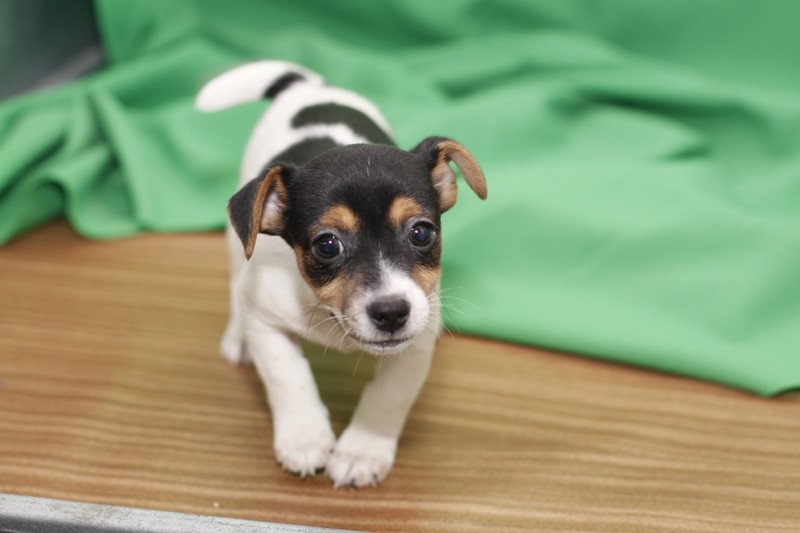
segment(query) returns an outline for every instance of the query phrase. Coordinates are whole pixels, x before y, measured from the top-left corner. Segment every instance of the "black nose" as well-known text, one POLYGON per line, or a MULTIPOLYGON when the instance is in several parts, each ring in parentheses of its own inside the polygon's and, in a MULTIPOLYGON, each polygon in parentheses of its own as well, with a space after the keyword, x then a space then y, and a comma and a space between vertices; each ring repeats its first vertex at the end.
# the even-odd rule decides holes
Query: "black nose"
POLYGON ((410 307, 409 303, 403 298, 392 297, 377 300, 368 305, 367 312, 372 322, 378 329, 389 333, 393 333, 402 328, 406 323, 409 317, 410 307))

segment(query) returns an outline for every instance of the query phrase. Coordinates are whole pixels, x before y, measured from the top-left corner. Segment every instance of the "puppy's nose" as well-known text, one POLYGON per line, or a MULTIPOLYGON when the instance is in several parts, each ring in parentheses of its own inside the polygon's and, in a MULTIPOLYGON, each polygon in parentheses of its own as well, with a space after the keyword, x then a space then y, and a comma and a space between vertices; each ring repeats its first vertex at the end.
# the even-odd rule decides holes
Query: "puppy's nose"
POLYGON ((378 329, 389 333, 393 333, 402 328, 406 323, 409 317, 410 307, 409 303, 403 298, 391 297, 377 300, 368 305, 367 312, 372 322, 378 329))

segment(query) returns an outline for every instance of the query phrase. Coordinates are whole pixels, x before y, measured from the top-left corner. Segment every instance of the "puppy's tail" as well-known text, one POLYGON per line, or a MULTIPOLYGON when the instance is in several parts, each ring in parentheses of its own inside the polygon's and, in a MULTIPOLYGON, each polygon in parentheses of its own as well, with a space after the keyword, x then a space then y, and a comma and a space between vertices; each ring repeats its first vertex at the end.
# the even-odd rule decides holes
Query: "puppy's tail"
POLYGON ((208 82, 200 91, 195 100, 196 109, 206 112, 213 112, 243 103, 259 100, 263 98, 274 98, 291 86, 297 83, 310 84, 320 86, 324 84, 323 78, 319 75, 298 65, 281 61, 268 60, 245 64, 227 71, 208 82))

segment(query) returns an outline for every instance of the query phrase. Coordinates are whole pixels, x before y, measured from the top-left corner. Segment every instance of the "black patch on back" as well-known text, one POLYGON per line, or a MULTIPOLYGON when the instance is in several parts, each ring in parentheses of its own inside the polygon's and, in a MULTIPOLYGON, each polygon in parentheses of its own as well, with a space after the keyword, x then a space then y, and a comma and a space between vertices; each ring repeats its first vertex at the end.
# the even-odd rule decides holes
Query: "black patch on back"
POLYGON ((273 99, 283 91, 296 82, 305 80, 304 76, 295 72, 288 72, 277 79, 267 88, 264 94, 265 98, 273 99))
POLYGON ((334 140, 328 137, 321 137, 319 138, 310 138, 302 141, 291 146, 281 153, 276 156, 273 161, 288 164, 295 166, 301 166, 310 161, 329 149, 339 146, 334 140))
POLYGON ((292 127, 297 128, 317 124, 331 125, 336 124, 345 124, 356 134, 364 138, 371 143, 393 145, 392 141, 385 131, 381 128, 364 113, 353 108, 333 103, 315 105, 302 109, 292 120, 292 127))

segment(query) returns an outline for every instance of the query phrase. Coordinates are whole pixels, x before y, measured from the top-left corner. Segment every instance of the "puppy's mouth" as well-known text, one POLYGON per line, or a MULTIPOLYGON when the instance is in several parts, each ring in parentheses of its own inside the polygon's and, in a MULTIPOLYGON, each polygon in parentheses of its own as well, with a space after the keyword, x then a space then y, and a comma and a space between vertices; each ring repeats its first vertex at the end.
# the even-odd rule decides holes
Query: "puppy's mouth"
POLYGON ((347 319, 343 318, 341 314, 336 312, 332 309, 328 309, 329 316, 334 318, 345 331, 351 330, 346 335, 354 341, 363 349, 375 355, 390 355, 402 351, 412 340, 414 336, 396 337, 391 337, 387 339, 370 339, 363 336, 354 331, 348 323, 347 319))
POLYGON ((398 352, 405 348, 411 340, 409 337, 403 338, 379 340, 369 340, 355 336, 351 336, 355 340, 367 350, 377 355, 384 355, 398 352))

